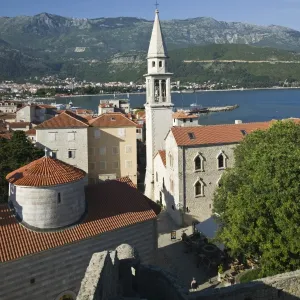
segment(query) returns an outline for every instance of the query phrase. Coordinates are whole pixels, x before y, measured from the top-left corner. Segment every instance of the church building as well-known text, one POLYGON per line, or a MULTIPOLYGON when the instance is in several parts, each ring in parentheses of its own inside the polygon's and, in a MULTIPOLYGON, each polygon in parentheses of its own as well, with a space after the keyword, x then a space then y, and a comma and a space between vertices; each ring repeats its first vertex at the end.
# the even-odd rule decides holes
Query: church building
POLYGON ((164 140, 172 125, 173 105, 171 99, 171 75, 173 74, 168 72, 168 55, 159 19, 159 11, 156 9, 154 24, 148 52, 147 60, 148 72, 145 76, 146 80, 146 102, 145 106, 146 120, 146 158, 145 195, 151 199, 154 197, 154 157, 158 151, 164 148, 164 140))

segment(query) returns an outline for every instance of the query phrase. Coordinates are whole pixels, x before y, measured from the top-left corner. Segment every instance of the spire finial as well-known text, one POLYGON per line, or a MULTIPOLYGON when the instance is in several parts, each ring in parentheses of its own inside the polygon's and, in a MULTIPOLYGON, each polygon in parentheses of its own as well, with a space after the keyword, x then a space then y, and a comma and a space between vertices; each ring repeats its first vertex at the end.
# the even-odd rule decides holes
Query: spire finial
POLYGON ((46 147, 45 146, 44 152, 45 150, 45 157, 48 157, 48 151, 46 147))
POLYGON ((155 5, 156 7, 156 12, 158 12, 158 8, 159 4, 157 1, 157 0, 156 1, 155 5))

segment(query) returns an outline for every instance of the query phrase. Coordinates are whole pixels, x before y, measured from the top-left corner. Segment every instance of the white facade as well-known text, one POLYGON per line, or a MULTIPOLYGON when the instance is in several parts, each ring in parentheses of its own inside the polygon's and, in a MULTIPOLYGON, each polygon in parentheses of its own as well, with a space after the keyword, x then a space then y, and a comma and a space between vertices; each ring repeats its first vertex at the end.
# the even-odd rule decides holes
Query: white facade
POLYGON ((199 126, 198 119, 199 118, 189 118, 187 115, 187 118, 174 118, 173 121, 173 126, 188 127, 195 126, 199 126))
POLYGON ((64 162, 74 166, 83 170, 88 174, 88 126, 83 128, 62 128, 44 129, 36 128, 36 142, 37 146, 43 148, 47 148, 49 152, 51 157, 56 158, 64 162))
POLYGON ((18 104, 13 102, 7 101, 0 101, 0 112, 7 113, 15 113, 17 111, 18 105, 18 104))
POLYGON ((145 181, 145 195, 152 200, 154 197, 154 157, 159 150, 164 149, 164 140, 168 132, 172 125, 172 113, 173 105, 171 101, 171 73, 167 73, 167 61, 168 57, 161 29, 158 10, 156 10, 155 19, 147 58, 148 70, 148 74, 145 75, 146 81, 146 102, 145 106, 146 120, 146 149, 147 163, 145 181))
POLYGON ((52 186, 38 187, 17 186, 10 183, 9 194, 9 200, 12 204, 19 219, 27 225, 41 229, 55 229, 65 227, 73 224, 79 220, 83 216, 86 207, 85 202, 85 198, 84 187, 87 182, 87 178, 84 178, 78 181, 65 184, 52 186))

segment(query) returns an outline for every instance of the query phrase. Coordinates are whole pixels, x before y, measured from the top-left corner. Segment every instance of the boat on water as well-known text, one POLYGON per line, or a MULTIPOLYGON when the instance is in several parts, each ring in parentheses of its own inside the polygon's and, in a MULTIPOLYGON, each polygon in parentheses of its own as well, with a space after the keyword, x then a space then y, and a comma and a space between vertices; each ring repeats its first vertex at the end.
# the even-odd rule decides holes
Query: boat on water
POLYGON ((180 92, 185 93, 195 93, 195 91, 193 90, 183 90, 180 92))
POLYGON ((194 107, 198 107, 198 104, 197 103, 193 103, 189 106, 194 107))

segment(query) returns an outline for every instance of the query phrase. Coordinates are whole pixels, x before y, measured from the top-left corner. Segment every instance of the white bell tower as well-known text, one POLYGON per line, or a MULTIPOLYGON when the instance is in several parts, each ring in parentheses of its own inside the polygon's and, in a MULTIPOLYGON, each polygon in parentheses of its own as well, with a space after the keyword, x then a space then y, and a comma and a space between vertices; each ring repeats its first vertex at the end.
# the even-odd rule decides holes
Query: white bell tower
POLYGON ((146 157, 147 161, 145 181, 145 195, 154 201, 159 199, 153 199, 154 195, 154 157, 158 151, 165 148, 164 140, 168 132, 172 126, 173 105, 171 99, 171 77, 172 73, 167 73, 167 64, 168 56, 160 24, 158 8, 155 12, 155 19, 150 44, 147 59, 148 63, 148 74, 145 75, 146 81, 146 102, 145 106, 146 120, 146 157))

